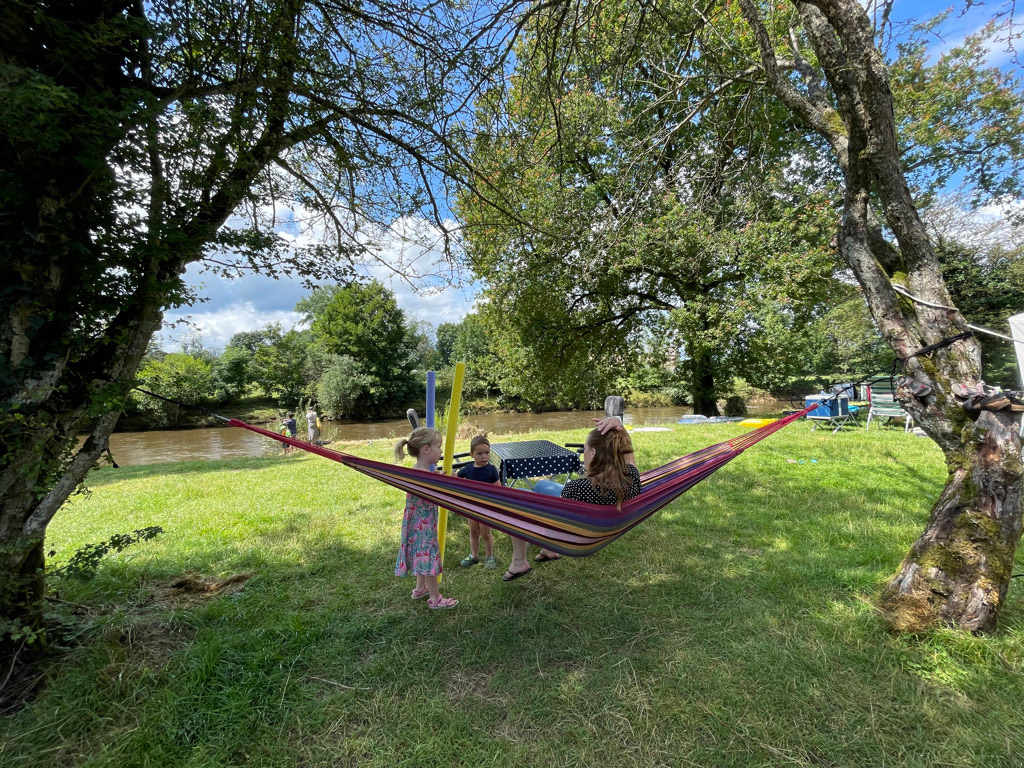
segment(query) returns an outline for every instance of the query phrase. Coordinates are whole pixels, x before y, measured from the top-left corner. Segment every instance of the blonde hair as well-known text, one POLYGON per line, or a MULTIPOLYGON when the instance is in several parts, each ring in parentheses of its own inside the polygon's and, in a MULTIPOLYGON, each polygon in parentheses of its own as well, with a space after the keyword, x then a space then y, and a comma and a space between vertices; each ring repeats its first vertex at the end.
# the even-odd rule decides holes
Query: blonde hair
POLYGON ((613 494, 620 509, 626 493, 634 481, 626 458, 633 450, 630 437, 624 429, 613 429, 603 435, 599 429, 593 429, 586 438, 586 446, 594 450, 594 454, 586 471, 586 475, 595 491, 607 491, 613 494))
POLYGON ((413 430, 408 437, 399 441, 395 446, 394 453, 396 462, 401 462, 406 454, 406 448, 410 457, 418 457, 421 450, 425 447, 441 442, 443 438, 441 432, 436 429, 427 427, 420 427, 413 430))
POLYGON ((483 435, 478 435, 472 438, 470 445, 470 454, 480 445, 486 445, 490 448, 490 443, 488 438, 486 434, 481 434, 483 435))

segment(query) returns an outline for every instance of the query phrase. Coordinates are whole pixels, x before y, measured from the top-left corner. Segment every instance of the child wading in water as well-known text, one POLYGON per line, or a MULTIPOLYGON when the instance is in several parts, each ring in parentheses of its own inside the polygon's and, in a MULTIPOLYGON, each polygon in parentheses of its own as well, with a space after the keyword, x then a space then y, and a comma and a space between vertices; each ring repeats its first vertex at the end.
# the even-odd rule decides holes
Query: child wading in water
MULTIPOLYGON (((442 566, 437 532, 438 506, 408 492, 403 519, 401 533, 401 544, 395 567, 395 576, 403 576, 410 572, 416 576, 416 586, 410 595, 414 600, 429 596, 428 605, 431 609, 454 608, 459 600, 441 597, 438 587, 438 576, 442 571, 442 566)), ((413 430, 409 437, 398 442, 395 447, 395 461, 402 462, 406 448, 410 456, 416 459, 415 469, 429 471, 430 464, 436 464, 441 458, 442 434, 435 429, 423 427, 413 430)))
MULTIPOLYGON (((478 435, 471 440, 470 451, 474 463, 461 468, 457 473, 458 477, 494 484, 499 484, 499 476, 497 470, 490 462, 491 447, 486 435, 478 435)), ((470 529, 470 554, 461 561, 461 566, 470 567, 480 562, 479 553, 479 539, 483 538, 485 550, 484 568, 493 569, 497 567, 497 562, 493 552, 494 543, 492 529, 488 526, 471 519, 469 523, 470 529)))
MULTIPOLYGON (((288 412, 286 418, 282 420, 281 434, 294 439, 297 437, 297 423, 292 412, 288 412)), ((288 454, 294 449, 289 443, 284 443, 284 453, 288 454)))

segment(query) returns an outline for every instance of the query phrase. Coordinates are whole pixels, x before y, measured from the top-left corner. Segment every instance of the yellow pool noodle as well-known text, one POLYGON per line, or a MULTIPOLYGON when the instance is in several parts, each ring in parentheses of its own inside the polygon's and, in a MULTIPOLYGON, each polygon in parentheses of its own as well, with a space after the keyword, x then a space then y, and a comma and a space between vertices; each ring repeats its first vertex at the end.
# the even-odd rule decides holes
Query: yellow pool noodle
MULTIPOLYGON (((458 362, 456 366, 446 429, 446 434, 444 447, 443 472, 445 476, 450 476, 452 468, 461 398, 461 392, 466 367, 464 362, 458 362)), ((438 536, 441 561, 443 565, 445 546, 445 539, 447 524, 447 510, 442 508, 439 512, 438 519, 438 536)), ((441 583, 442 575, 438 575, 438 583, 441 583)))

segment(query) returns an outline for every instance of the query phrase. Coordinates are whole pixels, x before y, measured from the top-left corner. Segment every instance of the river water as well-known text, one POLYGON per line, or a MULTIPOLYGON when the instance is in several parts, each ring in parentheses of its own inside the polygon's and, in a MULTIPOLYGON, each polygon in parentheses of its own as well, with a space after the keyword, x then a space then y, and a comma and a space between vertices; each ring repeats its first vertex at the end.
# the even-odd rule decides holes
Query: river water
MULTIPOLYGON (((133 465, 190 460, 199 460, 268 455, 281 452, 280 443, 242 428, 220 427, 178 430, 114 433, 110 439, 111 452, 119 465, 133 465)), ((603 416, 602 410, 540 413, 498 413, 464 416, 462 420, 473 424, 490 434, 505 435, 544 430, 566 430, 589 426, 593 418, 603 416)), ((333 442, 360 441, 387 438, 397 439, 408 434, 411 425, 405 419, 379 422, 323 422, 322 438, 333 442)), ((636 427, 674 425, 681 416, 692 413, 689 407, 658 407, 627 410, 626 423, 636 427)), ((778 412, 790 406, 788 402, 770 401, 747 406, 751 414, 778 412)), ((304 435, 304 419, 300 419, 300 436, 304 435)))

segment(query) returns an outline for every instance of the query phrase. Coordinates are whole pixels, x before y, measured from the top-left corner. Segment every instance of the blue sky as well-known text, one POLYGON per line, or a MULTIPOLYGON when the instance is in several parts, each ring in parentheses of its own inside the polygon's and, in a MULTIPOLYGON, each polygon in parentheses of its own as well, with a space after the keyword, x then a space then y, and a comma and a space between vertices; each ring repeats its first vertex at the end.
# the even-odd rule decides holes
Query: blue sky
MULTIPOLYGON (((175 350, 186 333, 199 332, 206 346, 220 350, 235 332, 257 329, 271 322, 279 322, 287 329, 299 322, 293 305, 308 292, 298 279, 277 279, 254 275, 228 280, 203 271, 198 265, 191 265, 185 277, 205 301, 179 311, 168 312, 161 342, 165 349, 175 350)), ((463 284, 441 285, 435 279, 431 292, 418 291, 386 268, 385 264, 412 261, 429 273, 441 255, 429 249, 404 246, 397 240, 383 242, 377 252, 378 260, 362 270, 366 276, 379 278, 395 292, 400 306, 413 318, 431 323, 435 327, 442 322, 457 322, 472 310, 479 285, 468 284, 463 274, 463 284)), ((962 2, 954 5, 954 11, 941 29, 942 39, 936 38, 932 51, 937 55, 983 26, 999 3, 977 5, 961 17, 962 2)), ((931 0, 896 0, 891 18, 895 21, 929 18, 951 7, 950 3, 931 0)), ((988 63, 997 66, 1012 66, 1009 53, 993 51, 988 63)))

